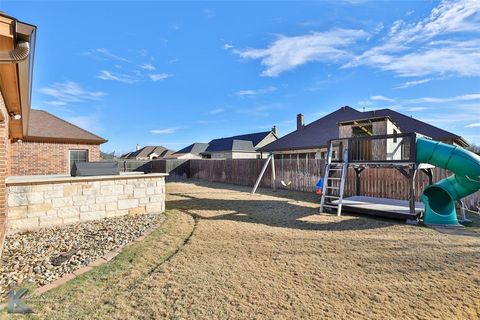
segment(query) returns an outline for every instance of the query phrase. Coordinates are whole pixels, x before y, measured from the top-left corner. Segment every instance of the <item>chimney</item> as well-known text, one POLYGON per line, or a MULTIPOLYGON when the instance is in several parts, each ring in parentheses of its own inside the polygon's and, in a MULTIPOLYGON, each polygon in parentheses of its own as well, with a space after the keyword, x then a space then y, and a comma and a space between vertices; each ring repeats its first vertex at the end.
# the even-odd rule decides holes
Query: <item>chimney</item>
POLYGON ((297 114, 297 130, 302 129, 304 126, 304 115, 302 114, 297 114))
POLYGON ((140 150, 140 145, 138 144, 136 144, 136 151, 140 150))
POLYGON ((272 129, 272 131, 275 135, 277 138, 279 133, 277 126, 275 124, 272 129))

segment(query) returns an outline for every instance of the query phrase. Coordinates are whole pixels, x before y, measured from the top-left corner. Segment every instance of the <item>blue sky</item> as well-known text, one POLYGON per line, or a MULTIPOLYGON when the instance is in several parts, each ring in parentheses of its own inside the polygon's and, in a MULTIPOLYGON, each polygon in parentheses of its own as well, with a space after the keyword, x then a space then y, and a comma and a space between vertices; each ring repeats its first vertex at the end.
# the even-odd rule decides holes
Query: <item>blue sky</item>
POLYGON ((367 110, 388 107, 462 135, 471 142, 480 143, 480 1, 350 1, 294 2, 241 2, 79 1, 0 1, 0 9, 24 21, 38 26, 32 105, 67 119, 109 140, 101 149, 118 153, 134 149, 136 143, 143 145, 160 144, 173 149, 179 149, 193 142, 207 142, 213 138, 266 130, 277 124, 282 135, 295 129, 295 114, 303 112, 308 123, 344 105, 367 110))

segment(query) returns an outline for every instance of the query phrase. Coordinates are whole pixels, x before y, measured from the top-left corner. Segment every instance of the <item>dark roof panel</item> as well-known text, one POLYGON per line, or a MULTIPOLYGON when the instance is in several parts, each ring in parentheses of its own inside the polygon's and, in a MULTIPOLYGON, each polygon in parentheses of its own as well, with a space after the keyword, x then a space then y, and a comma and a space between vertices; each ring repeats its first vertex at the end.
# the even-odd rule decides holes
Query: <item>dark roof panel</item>
POLYGON ((206 150, 207 152, 222 151, 232 150, 233 140, 232 136, 231 138, 223 138, 211 140, 209 143, 209 145, 206 150))
POLYGON ((252 141, 251 141, 235 139, 233 141, 232 147, 232 151, 255 152, 255 149, 253 144, 252 141))
POLYGON ((48 140, 61 142, 78 141, 96 144, 101 144, 108 141, 100 137, 67 121, 66 121, 43 110, 39 110, 31 109, 29 116, 29 122, 26 140, 48 140))
POLYGON ((234 141, 246 141, 250 142, 254 150, 255 146, 257 145, 271 133, 271 131, 262 132, 249 134, 239 135, 231 137, 216 139, 210 141, 208 146, 205 152, 226 151, 252 151, 248 143, 238 142, 234 141), (233 149, 238 148, 240 149, 233 149))
POLYGON ((121 157, 124 158, 134 159, 137 158, 149 158, 149 156, 153 153, 157 154, 159 158, 163 158, 169 156, 175 152, 162 146, 146 146, 138 150, 127 154, 121 157))
POLYGON ((248 134, 240 135, 233 136, 234 139, 240 140, 244 140, 251 141, 253 145, 254 146, 258 145, 261 141, 267 137, 272 131, 264 131, 266 132, 261 132, 248 134))
POLYGON ((207 149, 208 145, 208 143, 194 143, 174 153, 177 154, 184 154, 186 153, 199 154, 203 152, 207 149))

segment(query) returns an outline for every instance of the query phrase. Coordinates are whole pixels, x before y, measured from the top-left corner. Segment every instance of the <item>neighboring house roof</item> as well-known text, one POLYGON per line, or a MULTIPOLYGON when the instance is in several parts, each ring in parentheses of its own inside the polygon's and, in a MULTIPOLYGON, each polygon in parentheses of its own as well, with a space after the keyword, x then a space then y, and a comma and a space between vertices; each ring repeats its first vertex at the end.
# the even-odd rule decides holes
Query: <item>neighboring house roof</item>
POLYGON ((145 158, 149 158, 151 154, 155 154, 160 158, 164 158, 173 154, 175 152, 162 146, 146 146, 136 151, 123 155, 122 158, 135 159, 145 158))
POLYGON ((128 152, 120 156, 120 158, 127 158, 134 152, 128 152))
POLYGON ((108 153, 100 151, 100 158, 104 160, 114 160, 116 158, 114 152, 110 153, 108 153))
POLYGON ((41 141, 64 142, 75 142, 95 144, 101 144, 107 141, 107 140, 94 134, 71 123, 49 113, 45 111, 32 109, 30 112, 27 133, 25 140, 30 141, 41 141))
POLYGON ((207 148, 209 144, 207 143, 194 143, 174 153, 175 154, 185 154, 190 153, 195 154, 199 154, 205 151, 207 148))
POLYGON ((254 152, 255 150, 255 148, 252 142, 253 141, 244 140, 234 139, 232 143, 232 147, 231 150, 234 151, 241 151, 254 152))
POLYGON ((371 117, 387 116, 395 122, 402 132, 416 132, 438 140, 452 139, 461 144, 466 144, 462 137, 415 119, 389 109, 384 109, 372 111, 364 112, 359 111, 347 106, 345 106, 307 125, 302 128, 292 132, 277 140, 261 148, 260 151, 266 152, 287 150, 314 149, 326 146, 329 140, 338 138, 339 132, 337 123, 371 117))
POLYGON ((239 140, 244 140, 251 141, 254 147, 255 146, 256 146, 271 133, 273 133, 271 130, 270 131, 260 132, 248 134, 240 135, 233 136, 232 138, 239 140))
POLYGON ((209 144, 205 152, 235 151, 247 151, 251 152, 255 151, 255 147, 273 131, 267 131, 265 132, 261 132, 249 134, 239 135, 225 138, 215 139, 209 142, 209 144))

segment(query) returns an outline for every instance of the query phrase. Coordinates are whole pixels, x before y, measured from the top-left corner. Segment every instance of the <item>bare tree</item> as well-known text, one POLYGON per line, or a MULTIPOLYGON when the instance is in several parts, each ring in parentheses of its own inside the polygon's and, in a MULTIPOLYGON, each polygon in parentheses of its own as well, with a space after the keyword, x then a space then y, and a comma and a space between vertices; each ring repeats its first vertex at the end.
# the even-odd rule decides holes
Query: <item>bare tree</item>
POLYGON ((469 147, 466 149, 480 155, 480 145, 473 143, 471 143, 469 147))

